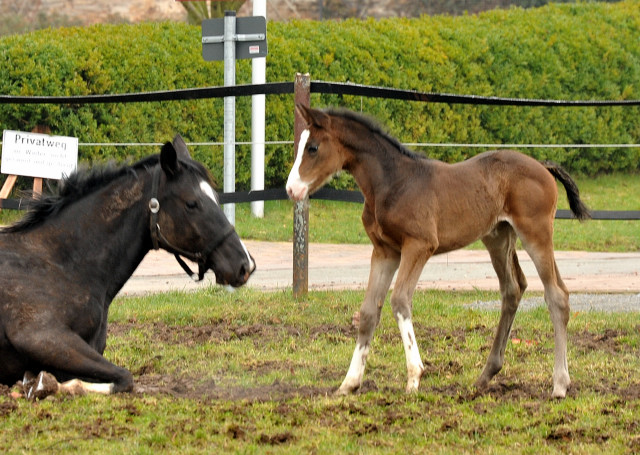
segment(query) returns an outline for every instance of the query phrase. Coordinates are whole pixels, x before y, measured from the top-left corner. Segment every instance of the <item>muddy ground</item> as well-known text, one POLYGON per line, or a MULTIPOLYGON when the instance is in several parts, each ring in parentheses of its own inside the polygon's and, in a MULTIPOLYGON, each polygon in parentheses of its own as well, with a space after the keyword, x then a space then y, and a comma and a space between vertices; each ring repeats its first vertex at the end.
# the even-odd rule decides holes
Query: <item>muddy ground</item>
MULTIPOLYGON (((311 387, 279 382, 268 385, 255 387, 230 387, 210 382, 203 383, 200 377, 179 377, 155 372, 152 359, 147 363, 133 372, 136 384, 133 395, 166 395, 188 399, 244 400, 253 401, 281 401, 296 397, 326 396, 332 394, 336 389, 324 387, 311 387)), ((109 337, 123 335, 134 329, 143 331, 156 343, 176 343, 188 346, 248 337, 260 343, 267 339, 280 339, 285 335, 299 335, 297 328, 280 325, 255 324, 248 326, 231 326, 224 322, 202 326, 172 326, 161 323, 147 323, 128 322, 109 324, 109 337)), ((582 332, 569 334, 569 343, 577 349, 587 351, 595 350, 614 356, 620 355, 622 351, 633 349, 619 340, 630 335, 622 331, 608 330, 603 333, 582 332)), ((498 374, 485 393, 508 400, 545 400, 549 398, 548 384, 513 381, 498 374)), ((440 329, 416 324, 416 333, 426 334, 430 338, 448 337, 454 349, 463 349, 468 332, 479 330, 486 331, 487 337, 491 336, 494 329, 483 326, 457 330, 446 334, 440 329)), ((628 400, 640 399, 640 384, 621 389, 614 383, 608 383, 604 377, 596 386, 599 393, 605 394, 612 393, 628 400)), ((317 326, 310 331, 311 340, 319 336, 346 336, 356 339, 356 329, 354 325, 330 325, 317 326)), ((432 391, 454 397, 460 400, 472 400, 477 396, 470 388, 453 383, 432 391)), ((436 365, 426 361, 424 375, 459 371, 462 366, 451 360, 447 365, 436 365)), ((253 366, 259 374, 290 369, 285 358, 282 362, 272 361, 253 366)), ((395 384, 377 384, 371 380, 366 380, 358 393, 399 385, 395 384)), ((15 406, 9 401, 0 404, 0 416, 12 411, 15 406)), ((584 386, 574 382, 569 391, 568 396, 578 396, 584 386)), ((0 395, 15 394, 17 387, 0 386, 0 395)), ((512 340, 518 340, 517 329, 512 332, 512 340)), ((335 379, 338 387, 343 371, 335 379)), ((428 348, 422 356, 428 360, 428 348)), ((393 340, 381 340, 381 342, 393 342, 393 340)), ((595 386, 588 384, 590 390, 595 386)), ((635 329, 640 332, 640 326, 635 329)))

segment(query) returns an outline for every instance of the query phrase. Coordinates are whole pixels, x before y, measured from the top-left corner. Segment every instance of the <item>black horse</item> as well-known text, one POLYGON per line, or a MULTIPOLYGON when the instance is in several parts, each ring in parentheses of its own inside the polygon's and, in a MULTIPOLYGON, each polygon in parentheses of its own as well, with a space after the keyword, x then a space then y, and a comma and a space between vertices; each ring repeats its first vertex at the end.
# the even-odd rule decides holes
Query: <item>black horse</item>
POLYGON ((192 160, 183 139, 178 134, 172 142, 165 143, 160 153, 142 160, 131 166, 104 166, 76 172, 61 182, 56 194, 39 198, 22 220, 0 231, 0 383, 12 385, 30 371, 48 370, 58 381, 69 381, 89 391, 111 393, 133 390, 133 378, 130 372, 107 361, 102 355, 106 346, 107 318, 110 303, 150 250, 160 248, 198 263, 200 280, 207 269, 213 269, 218 283, 237 287, 243 285, 255 269, 255 263, 220 208, 208 174, 202 164, 192 160))

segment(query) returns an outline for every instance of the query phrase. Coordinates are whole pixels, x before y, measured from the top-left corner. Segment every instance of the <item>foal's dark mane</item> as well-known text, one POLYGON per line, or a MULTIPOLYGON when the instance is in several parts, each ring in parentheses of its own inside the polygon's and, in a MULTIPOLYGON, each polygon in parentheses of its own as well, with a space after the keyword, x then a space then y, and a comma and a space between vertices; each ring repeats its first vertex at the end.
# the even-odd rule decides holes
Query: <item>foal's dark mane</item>
POLYGON ((413 159, 420 160, 428 159, 423 155, 417 154, 406 147, 397 139, 389 134, 381 125, 381 124, 371 117, 349 110, 337 108, 330 108, 324 111, 326 113, 333 116, 337 116, 347 120, 359 123, 366 128, 372 133, 382 137, 382 138, 388 142, 402 154, 413 159))
POLYGON ((0 232, 5 233, 24 232, 39 225, 46 219, 57 214, 63 209, 108 184, 126 175, 137 176, 138 171, 151 168, 159 163, 159 155, 155 154, 148 157, 132 165, 117 165, 113 162, 95 166, 89 169, 85 168, 79 169, 61 181, 53 191, 36 199, 32 204, 24 217, 12 225, 2 228, 0 232))

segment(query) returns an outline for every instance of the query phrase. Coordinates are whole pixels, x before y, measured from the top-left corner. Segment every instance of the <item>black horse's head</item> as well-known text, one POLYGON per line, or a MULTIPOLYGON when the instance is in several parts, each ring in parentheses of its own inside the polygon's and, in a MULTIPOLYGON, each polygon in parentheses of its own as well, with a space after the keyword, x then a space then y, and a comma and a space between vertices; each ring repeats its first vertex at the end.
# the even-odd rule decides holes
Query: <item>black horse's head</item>
POLYGON ((185 257, 199 264, 201 280, 206 270, 211 269, 215 274, 217 283, 236 287, 244 285, 256 267, 255 262, 222 211, 210 177, 204 166, 196 161, 192 160, 185 143, 180 135, 176 135, 172 143, 168 142, 161 148, 160 165, 154 172, 152 194, 150 202, 151 234, 155 249, 160 247, 179 256, 185 257))

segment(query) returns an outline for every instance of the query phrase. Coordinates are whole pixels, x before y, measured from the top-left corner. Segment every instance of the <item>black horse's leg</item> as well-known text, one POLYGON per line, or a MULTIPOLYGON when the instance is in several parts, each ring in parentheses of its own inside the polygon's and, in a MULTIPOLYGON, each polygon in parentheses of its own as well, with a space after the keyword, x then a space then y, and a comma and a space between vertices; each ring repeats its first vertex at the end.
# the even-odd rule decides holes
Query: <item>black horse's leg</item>
POLYGON ((25 361, 24 357, 17 352, 12 347, 8 346, 6 348, 0 349, 0 359, 2 359, 2 366, 0 369, 0 384, 11 385, 23 378, 24 373, 29 367, 28 363, 25 361))
POLYGON ((113 393, 131 391, 133 387, 133 378, 131 373, 127 370, 111 363, 89 345, 77 334, 69 330, 59 329, 22 327, 19 333, 10 335, 10 339, 13 345, 19 352, 28 357, 35 363, 52 372, 60 379, 76 378, 92 382, 108 384, 104 393, 109 392, 113 393))

